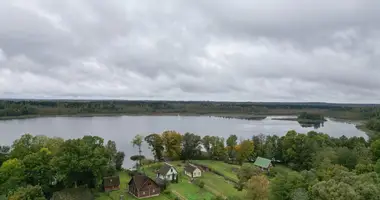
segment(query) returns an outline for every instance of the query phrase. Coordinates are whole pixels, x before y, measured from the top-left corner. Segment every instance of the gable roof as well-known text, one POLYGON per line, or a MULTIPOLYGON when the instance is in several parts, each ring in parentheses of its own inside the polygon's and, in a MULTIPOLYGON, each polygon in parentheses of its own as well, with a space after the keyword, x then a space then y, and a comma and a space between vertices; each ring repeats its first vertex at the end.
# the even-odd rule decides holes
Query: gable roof
POLYGON ((113 176, 111 177, 104 177, 103 179, 104 187, 117 186, 121 185, 120 184, 120 180, 119 176, 113 176))
POLYGON ((188 172, 192 173, 197 169, 199 168, 197 167, 196 166, 191 164, 187 164, 184 169, 187 173, 188 172))
POLYGON ((169 171, 169 170, 173 168, 175 170, 176 170, 173 166, 167 163, 163 163, 165 164, 159 169, 158 173, 162 175, 166 175, 169 171))
POLYGON ((271 160, 265 158, 259 157, 257 157, 255 163, 254 161, 254 165, 264 168, 268 168, 271 163, 271 160))
POLYGON ((141 189, 144 185, 146 182, 150 180, 151 181, 157 186, 158 186, 158 184, 150 178, 148 176, 139 174, 140 175, 137 175, 133 176, 131 180, 129 181, 128 185, 131 185, 129 184, 134 183, 137 189, 141 189))

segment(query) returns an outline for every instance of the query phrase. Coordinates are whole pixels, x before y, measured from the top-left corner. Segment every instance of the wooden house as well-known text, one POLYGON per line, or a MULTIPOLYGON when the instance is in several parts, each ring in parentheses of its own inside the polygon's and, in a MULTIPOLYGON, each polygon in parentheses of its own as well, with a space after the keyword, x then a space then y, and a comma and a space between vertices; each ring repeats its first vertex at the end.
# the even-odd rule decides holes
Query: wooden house
POLYGON ((140 175, 140 174, 132 177, 128 184, 129 192, 129 193, 137 198, 146 198, 160 195, 160 188, 158 184, 146 175, 140 175))
POLYGON ((104 191, 108 192, 109 191, 119 190, 120 188, 120 180, 119 176, 114 176, 110 177, 104 177, 103 179, 104 191))

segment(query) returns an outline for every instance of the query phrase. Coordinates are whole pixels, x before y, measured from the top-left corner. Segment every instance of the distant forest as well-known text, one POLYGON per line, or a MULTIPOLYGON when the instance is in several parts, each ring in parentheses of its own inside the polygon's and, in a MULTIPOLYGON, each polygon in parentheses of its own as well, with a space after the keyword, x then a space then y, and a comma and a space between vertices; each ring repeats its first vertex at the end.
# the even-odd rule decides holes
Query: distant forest
POLYGON ((372 104, 344 104, 322 103, 287 103, 265 102, 222 102, 200 101, 138 101, 116 100, 0 100, 0 118, 15 118, 41 116, 68 115, 145 115, 199 115, 230 116, 279 115, 298 115, 305 112, 319 114, 340 119, 367 120, 380 115, 380 105, 372 104))

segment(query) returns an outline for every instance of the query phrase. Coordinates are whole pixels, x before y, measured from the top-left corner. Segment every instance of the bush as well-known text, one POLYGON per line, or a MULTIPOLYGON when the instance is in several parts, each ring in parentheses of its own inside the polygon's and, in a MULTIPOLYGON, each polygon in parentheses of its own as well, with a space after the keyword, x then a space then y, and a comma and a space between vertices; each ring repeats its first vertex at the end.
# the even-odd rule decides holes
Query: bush
POLYGON ((199 180, 196 180, 195 179, 194 184, 201 188, 204 188, 205 183, 203 181, 199 180))

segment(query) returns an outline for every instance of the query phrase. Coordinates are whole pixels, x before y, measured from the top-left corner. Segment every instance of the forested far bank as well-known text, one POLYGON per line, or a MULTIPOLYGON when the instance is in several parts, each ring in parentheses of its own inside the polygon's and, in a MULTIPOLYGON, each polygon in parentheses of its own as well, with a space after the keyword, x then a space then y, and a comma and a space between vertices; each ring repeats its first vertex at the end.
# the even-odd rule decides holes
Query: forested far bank
POLYGON ((379 113, 380 106, 376 105, 354 104, 305 103, 281 103, 237 102, 221 102, 199 101, 149 101, 99 100, 88 101, 86 100, 0 100, 0 118, 5 119, 21 117, 51 116, 56 115, 77 115, 81 116, 98 115, 175 115, 179 114, 186 115, 210 115, 254 119, 259 119, 266 115, 298 115, 306 112, 312 115, 308 116, 316 116, 320 114, 328 117, 332 117, 342 119, 361 119, 366 120, 371 118, 379 113))

